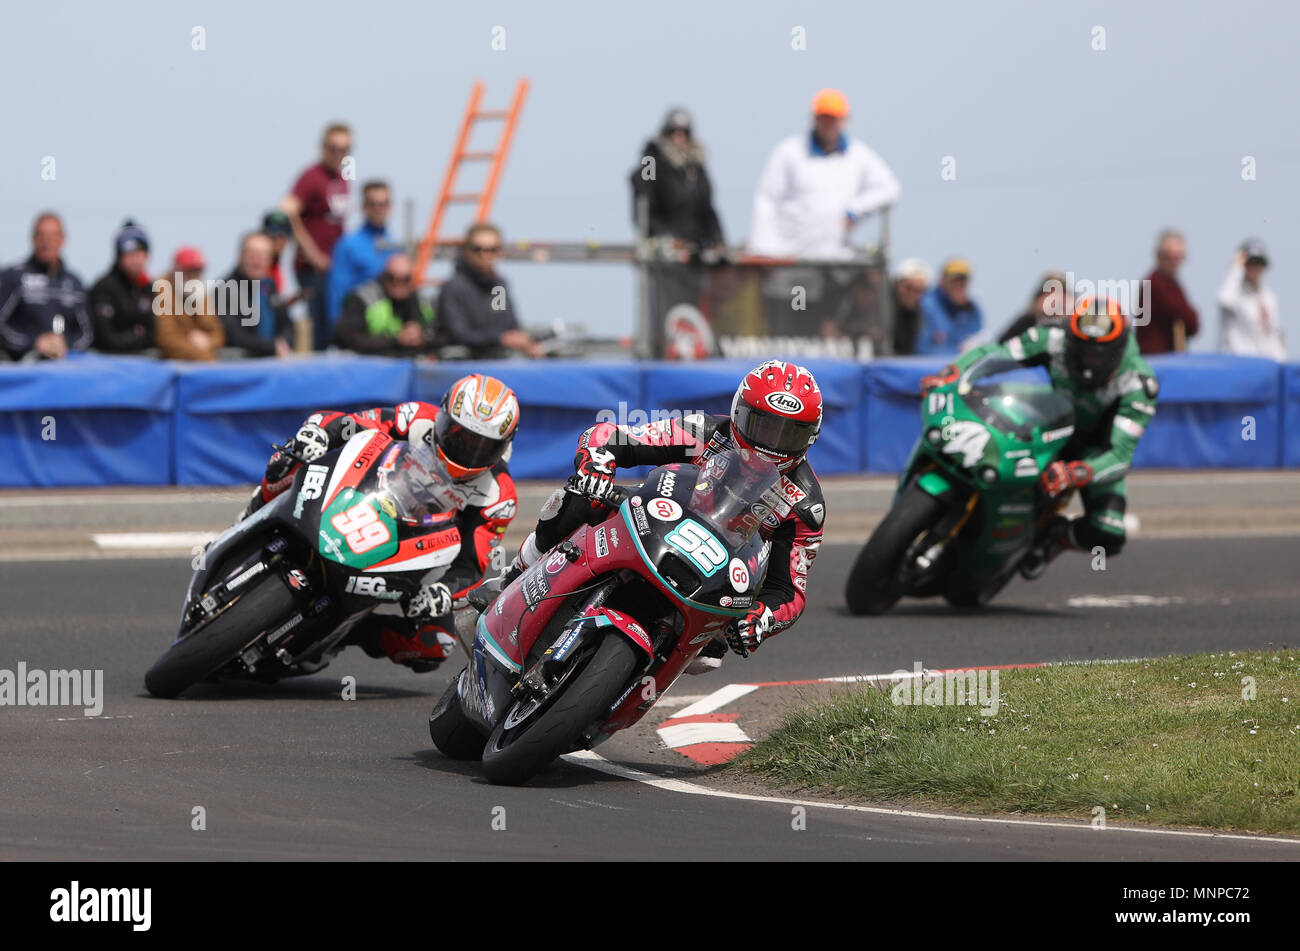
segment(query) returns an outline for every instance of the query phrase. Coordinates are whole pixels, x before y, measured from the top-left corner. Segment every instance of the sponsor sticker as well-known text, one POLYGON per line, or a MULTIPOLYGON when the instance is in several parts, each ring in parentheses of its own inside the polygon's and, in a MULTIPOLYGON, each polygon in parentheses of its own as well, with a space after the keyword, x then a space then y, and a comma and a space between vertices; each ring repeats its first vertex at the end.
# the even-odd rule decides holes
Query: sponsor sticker
POLYGON ((1075 426, 1071 425, 1042 433, 1042 442, 1053 442, 1071 435, 1074 431, 1075 426))
POLYGON ((567 565, 567 560, 563 552, 556 550, 551 553, 544 564, 544 568, 547 574, 558 574, 567 565))
POLYGON ((597 558, 603 558, 607 556, 609 551, 606 530, 603 526, 596 531, 594 545, 597 558))
POLYGON ((658 483, 657 490, 658 494, 662 496, 671 496, 675 487, 676 475, 673 471, 666 471, 661 476, 658 483))
POLYGON ((797 415, 803 411, 804 405, 800 398, 791 393, 783 392, 776 392, 768 395, 765 399, 767 405, 778 412, 787 415, 797 415))
POLYGON ((733 590, 739 593, 743 593, 748 589, 750 581, 750 573, 745 563, 740 558, 733 558, 729 564, 728 577, 733 590))
POLYGON ((651 516, 660 521, 676 521, 682 517, 682 508, 675 500, 667 498, 657 498, 652 500, 647 507, 651 516))

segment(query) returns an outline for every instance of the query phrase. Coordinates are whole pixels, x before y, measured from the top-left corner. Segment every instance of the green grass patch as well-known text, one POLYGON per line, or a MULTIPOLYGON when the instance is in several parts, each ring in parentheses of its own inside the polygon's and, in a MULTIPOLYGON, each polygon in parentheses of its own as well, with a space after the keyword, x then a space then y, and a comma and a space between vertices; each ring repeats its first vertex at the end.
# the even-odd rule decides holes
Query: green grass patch
POLYGON ((1093 820, 1095 807, 1104 807, 1106 819, 1199 826, 1227 830, 1300 834, 1300 650, 1178 656, 1146 661, 997 672, 997 708, 968 705, 915 705, 899 701, 912 698, 910 684, 856 687, 790 713, 778 730, 735 761, 734 766, 789 788, 821 790, 879 801, 913 800, 972 812, 1059 815, 1093 820))

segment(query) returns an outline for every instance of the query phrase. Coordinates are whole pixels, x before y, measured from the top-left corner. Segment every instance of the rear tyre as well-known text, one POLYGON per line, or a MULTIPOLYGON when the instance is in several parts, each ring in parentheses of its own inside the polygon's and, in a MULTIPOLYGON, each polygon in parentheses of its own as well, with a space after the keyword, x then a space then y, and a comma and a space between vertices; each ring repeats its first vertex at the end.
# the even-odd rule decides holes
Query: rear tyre
POLYGON ((890 609, 904 593, 901 577, 904 557, 913 543, 933 527, 946 510, 944 502, 915 485, 910 485, 901 494, 860 552, 849 574, 844 597, 853 615, 878 615, 890 609))
POLYGON ((606 712, 625 687, 638 662, 638 649, 622 634, 611 633, 606 635, 591 660, 560 692, 550 706, 512 729, 507 729, 509 710, 489 738, 483 753, 483 768, 486 778, 494 784, 521 785, 559 756, 571 750, 582 732, 606 712))
POLYGON ((162 698, 173 698, 195 683, 199 682, 234 658, 267 627, 288 616, 295 608, 295 597, 278 575, 273 573, 256 582, 212 621, 175 643, 155 662, 145 675, 145 686, 152 695, 162 698))
POLYGON ((457 675, 434 707, 429 720, 429 732, 435 746, 447 759, 460 760, 481 760, 487 739, 466 716, 461 705, 458 688, 461 677, 457 675))

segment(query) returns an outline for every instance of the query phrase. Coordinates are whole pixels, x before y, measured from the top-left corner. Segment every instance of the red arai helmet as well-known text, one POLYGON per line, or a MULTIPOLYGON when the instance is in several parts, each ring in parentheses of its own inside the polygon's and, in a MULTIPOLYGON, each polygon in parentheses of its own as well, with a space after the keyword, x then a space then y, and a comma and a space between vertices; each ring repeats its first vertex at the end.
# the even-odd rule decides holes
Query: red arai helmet
POLYGON ((733 399, 731 414, 733 436, 740 448, 752 450, 771 461, 779 471, 785 472, 795 467, 818 437, 823 417, 823 399, 813 375, 804 367, 782 361, 769 361, 755 368, 744 377, 733 399))

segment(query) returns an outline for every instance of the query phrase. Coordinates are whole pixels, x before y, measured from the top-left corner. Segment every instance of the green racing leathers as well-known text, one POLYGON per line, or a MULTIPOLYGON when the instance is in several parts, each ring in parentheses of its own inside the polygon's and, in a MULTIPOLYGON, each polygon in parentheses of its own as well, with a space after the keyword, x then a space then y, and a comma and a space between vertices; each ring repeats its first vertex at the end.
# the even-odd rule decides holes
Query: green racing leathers
POLYGON ((1065 524, 1061 541, 1071 547, 1091 550, 1100 546, 1108 556, 1120 552, 1125 540, 1124 516, 1126 507, 1125 479, 1141 436, 1154 415, 1159 386, 1151 367, 1140 355, 1134 336, 1130 333, 1122 361, 1112 378, 1098 388, 1084 388, 1069 375, 1065 359, 1066 333, 1061 327, 1037 326, 1003 344, 992 343, 973 349, 959 358, 955 365, 962 373, 988 359, 1011 359, 1025 366, 1045 366, 1054 388, 1070 397, 1075 409, 1075 429, 1059 458, 1068 462, 1081 461, 1091 468, 1091 479, 1079 489, 1086 514, 1065 524))

